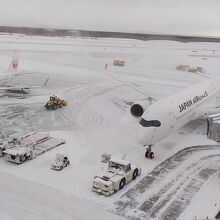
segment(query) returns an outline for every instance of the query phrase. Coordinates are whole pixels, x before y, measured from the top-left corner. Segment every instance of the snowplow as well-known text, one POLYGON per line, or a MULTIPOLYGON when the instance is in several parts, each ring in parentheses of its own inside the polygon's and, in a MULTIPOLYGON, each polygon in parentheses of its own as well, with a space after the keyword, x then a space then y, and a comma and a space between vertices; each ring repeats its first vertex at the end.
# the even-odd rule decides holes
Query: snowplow
POLYGON ((114 66, 125 66, 125 61, 124 60, 116 59, 118 60, 114 60, 113 63, 114 66))
POLYGON ((186 71, 196 73, 200 73, 204 74, 206 73, 203 67, 199 66, 194 67, 187 65, 179 64, 181 65, 177 65, 176 68, 176 70, 180 71, 184 71, 184 72, 186 71))
POLYGON ((50 98, 48 102, 46 104, 46 106, 45 104, 46 109, 51 110, 56 110, 58 108, 62 108, 63 106, 67 106, 67 101, 63 100, 58 98, 57 96, 53 95, 54 96, 50 96, 50 98))

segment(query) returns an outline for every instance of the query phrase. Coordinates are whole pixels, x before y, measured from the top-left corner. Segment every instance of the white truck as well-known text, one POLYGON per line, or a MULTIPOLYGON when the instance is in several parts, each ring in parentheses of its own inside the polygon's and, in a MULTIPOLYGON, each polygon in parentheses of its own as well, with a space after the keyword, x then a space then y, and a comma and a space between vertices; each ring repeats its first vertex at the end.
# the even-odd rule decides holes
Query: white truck
POLYGON ((116 158, 112 158, 109 162, 107 171, 99 175, 94 177, 93 183, 92 190, 98 193, 108 196, 112 195, 115 192, 124 188, 125 185, 136 178, 141 172, 141 168, 134 164, 130 162, 125 160, 121 160, 116 158))
POLYGON ((55 160, 51 165, 51 169, 56 170, 62 170, 63 168, 68 166, 69 164, 70 166, 70 162, 67 156, 68 155, 57 153, 55 160))

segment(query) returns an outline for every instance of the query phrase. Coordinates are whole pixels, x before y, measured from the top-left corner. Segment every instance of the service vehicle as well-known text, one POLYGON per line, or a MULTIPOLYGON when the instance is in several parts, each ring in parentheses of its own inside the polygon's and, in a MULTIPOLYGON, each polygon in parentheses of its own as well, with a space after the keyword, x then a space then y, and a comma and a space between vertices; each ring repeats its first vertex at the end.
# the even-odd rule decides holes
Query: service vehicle
POLYGON ((124 188, 124 186, 136 178, 141 172, 141 168, 137 166, 137 165, 125 160, 121 160, 116 158, 111 158, 108 164, 108 170, 103 173, 94 177, 93 183, 92 190, 98 193, 108 196, 112 195, 115 192, 124 188))
POLYGON ((189 65, 182 64, 180 64, 176 66, 176 70, 181 71, 187 71, 191 68, 190 67, 189 65))
POLYGON ((62 170, 63 168, 68 166, 69 164, 70 166, 70 162, 67 156, 68 155, 57 153, 55 160, 51 165, 51 169, 56 170, 62 170))
POLYGON ((118 60, 114 60, 113 63, 114 66, 124 66, 125 65, 125 61, 124 60, 116 59, 118 60))
POLYGON ((48 151, 49 151, 58 146, 65 143, 65 141, 64 140, 59 138, 50 137, 42 140, 37 143, 36 145, 35 141, 28 145, 23 145, 21 144, 15 147, 8 149, 4 150, 3 153, 5 155, 5 159, 10 162, 17 163, 15 164, 20 164, 27 160, 33 159, 39 156, 48 151))
POLYGON ((2 140, 4 141, 0 141, 0 157, 4 155, 4 151, 7 149, 11 149, 12 148, 21 146, 26 147, 31 145, 35 145, 44 140, 50 139, 49 138, 49 133, 41 132, 29 132, 31 133, 12 135, 8 136, 10 137, 6 137, 2 140))
POLYGON ((57 96, 53 95, 54 96, 50 96, 50 98, 48 102, 46 104, 46 106, 45 104, 46 109, 51 110, 56 110, 58 108, 62 108, 63 106, 67 106, 67 101, 63 100, 58 98, 57 96))

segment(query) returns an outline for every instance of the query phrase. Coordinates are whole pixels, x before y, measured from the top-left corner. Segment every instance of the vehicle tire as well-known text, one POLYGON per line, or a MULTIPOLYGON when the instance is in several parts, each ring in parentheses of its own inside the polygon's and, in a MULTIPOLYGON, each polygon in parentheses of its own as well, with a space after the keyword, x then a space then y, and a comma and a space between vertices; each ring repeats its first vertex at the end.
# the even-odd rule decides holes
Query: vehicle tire
POLYGON ((61 171, 63 168, 63 166, 61 166, 60 169, 61 171))
POLYGON ((145 154, 145 157, 148 158, 149 158, 149 151, 147 150, 145 154))
POLYGON ((119 185, 119 190, 123 189, 126 183, 126 181, 124 177, 120 182, 119 185))
POLYGON ((152 152, 151 151, 150 155, 149 155, 152 160, 154 157, 154 153, 152 152))
POLYGON ((138 175, 138 169, 135 169, 132 176, 132 179, 135 180, 138 175))

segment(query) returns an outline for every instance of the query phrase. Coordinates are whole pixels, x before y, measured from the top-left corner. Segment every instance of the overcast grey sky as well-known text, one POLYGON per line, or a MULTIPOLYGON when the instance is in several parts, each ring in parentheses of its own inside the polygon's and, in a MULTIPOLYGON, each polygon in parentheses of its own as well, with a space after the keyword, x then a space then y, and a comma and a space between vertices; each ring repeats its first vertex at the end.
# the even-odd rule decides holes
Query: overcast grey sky
POLYGON ((0 25, 42 27, 81 29, 98 30, 113 31, 138 32, 146 33, 150 32, 174 34, 201 35, 220 36, 220 0, 6 0, 0 0, 0 25))

